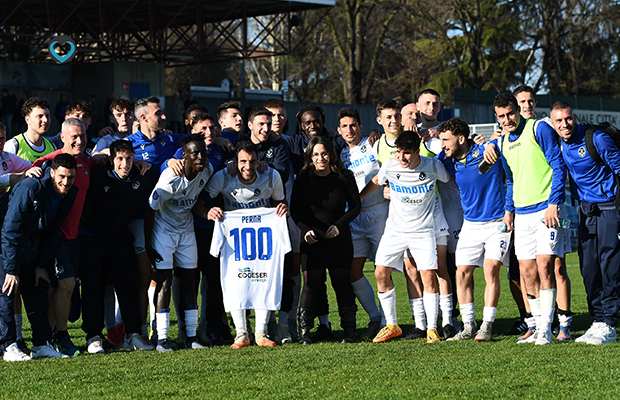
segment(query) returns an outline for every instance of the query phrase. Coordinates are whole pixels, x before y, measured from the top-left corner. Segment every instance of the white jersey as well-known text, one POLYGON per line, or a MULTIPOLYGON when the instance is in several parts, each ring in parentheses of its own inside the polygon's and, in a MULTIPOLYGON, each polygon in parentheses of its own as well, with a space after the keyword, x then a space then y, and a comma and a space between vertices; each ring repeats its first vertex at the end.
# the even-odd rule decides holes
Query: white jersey
POLYGON ((220 257, 221 267, 221 283, 225 310, 256 309, 279 310, 282 294, 284 256, 291 250, 286 218, 277 216, 274 208, 260 208, 256 209, 225 212, 223 221, 216 221, 210 251, 214 257, 220 257))
MULTIPOLYGON (((23 159, 19 157, 14 154, 6 152, 2 152, 0 155, 0 175, 4 175, 14 173, 18 173, 23 172, 27 170, 31 167, 31 162, 23 159)), ((10 183, 10 178, 0 180, 0 196, 5 193, 5 189, 9 187, 10 183)))
POLYGON ((191 211, 197 200, 200 193, 205 187, 213 171, 209 163, 192 181, 188 181, 184 175, 180 177, 175 175, 170 168, 166 169, 161 175, 149 199, 149 204, 152 209, 156 210, 155 215, 154 229, 165 232, 181 234, 193 230, 193 219, 191 211))
POLYGON ((255 180, 252 184, 242 184, 237 177, 233 177, 228 174, 225 169, 218 172, 212 177, 207 186, 206 189, 210 196, 214 198, 221 193, 225 200, 224 211, 231 211, 239 209, 243 209, 265 207, 271 207, 270 198, 279 201, 284 199, 283 185, 279 174, 275 169, 269 168, 263 175, 257 172, 257 176, 255 180))
POLYGON ((378 184, 383 185, 388 182, 390 186, 390 198, 389 215, 386 224, 386 231, 390 230, 398 232, 408 233, 427 234, 434 230, 433 214, 435 205, 435 184, 437 180, 446 182, 451 178, 442 163, 432 158, 421 156, 420 165, 414 169, 404 168, 395 159, 390 159, 382 166, 378 176, 378 184))
MULTIPOLYGON (((366 186, 366 185, 379 171, 381 167, 375 148, 368 143, 368 138, 364 137, 358 145, 352 148, 346 147, 341 151, 340 157, 345 167, 353 172, 359 192, 366 186)), ((383 188, 379 188, 363 199, 362 207, 369 207, 381 203, 385 203, 388 201, 383 197, 383 188)))

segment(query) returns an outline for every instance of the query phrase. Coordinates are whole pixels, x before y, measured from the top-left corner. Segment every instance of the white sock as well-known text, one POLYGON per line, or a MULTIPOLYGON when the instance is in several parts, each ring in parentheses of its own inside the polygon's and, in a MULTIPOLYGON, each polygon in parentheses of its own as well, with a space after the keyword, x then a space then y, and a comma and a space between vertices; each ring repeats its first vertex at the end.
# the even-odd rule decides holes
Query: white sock
POLYGON ((475 322, 475 312, 474 303, 472 302, 473 303, 460 304, 459 308, 460 306, 461 317, 464 324, 474 324, 475 322))
POLYGON ((302 276, 303 275, 299 274, 297 276, 293 276, 292 278, 294 282, 293 291, 293 298, 291 310, 289 314, 293 316, 297 316, 297 310, 299 303, 300 296, 301 290, 301 280, 302 276))
POLYGON ((288 326, 288 322, 289 314, 288 312, 280 311, 279 312, 279 324, 285 325, 288 326))
POLYGON ((565 327, 570 326, 573 319, 573 317, 572 315, 568 316, 569 315, 558 314, 559 323, 561 327, 565 327))
POLYGON ((170 323, 170 314, 169 309, 164 309, 157 313, 156 312, 157 330, 158 340, 163 340, 168 338, 168 335, 170 323))
POLYGON ((431 293, 423 292, 423 296, 424 308, 426 313, 427 319, 427 329, 437 329, 437 322, 439 307, 439 293, 431 293))
POLYGON ((180 309, 181 301, 181 284, 180 279, 173 275, 172 286, 171 285, 172 298, 174 303, 175 311, 177 316, 178 328, 179 332, 182 332, 185 328, 185 322, 183 318, 178 318, 182 315, 182 310, 180 309))
POLYGON ((149 306, 149 312, 150 316, 149 321, 151 326, 153 325, 152 324, 155 319, 156 311, 154 303, 155 287, 150 285, 147 291, 147 294, 149 306))
POLYGON ((439 306, 441 311, 442 319, 442 325, 444 326, 448 325, 452 323, 452 293, 447 295, 439 295, 439 306))
POLYGON ((115 306, 115 325, 125 325, 123 321, 119 303, 118 302, 118 298, 116 294, 116 292, 114 292, 115 306))
POLYGON ((107 330, 115 330, 115 301, 114 288, 111 286, 106 286, 105 290, 104 305, 104 315, 105 325, 107 330))
POLYGON ((533 315, 532 317, 528 317, 524 319, 528 327, 528 329, 531 328, 535 328, 536 326, 536 319, 533 315))
POLYGON ((204 275, 201 273, 200 290, 201 303, 200 306, 200 322, 199 326, 202 331, 206 333, 207 325, 206 313, 207 307, 207 294, 208 284, 204 275))
POLYGON ((395 288, 393 288, 386 292, 379 292, 378 295, 381 306, 385 316, 386 325, 397 325, 396 302, 396 297, 395 288))
POLYGON ((255 311, 255 329, 257 334, 261 334, 266 335, 267 330, 267 326, 270 316, 271 312, 269 310, 257 309, 255 311))
POLYGON ((16 339, 19 339, 23 338, 22 329, 23 321, 23 317, 21 313, 17 314, 14 314, 15 323, 16 329, 16 339))
POLYGON ((415 327, 421 330, 427 330, 427 325, 426 314, 424 308, 424 303, 422 298, 417 298, 415 299, 410 299, 410 303, 412 310, 415 323, 415 327))
POLYGON ((540 301, 541 320, 543 324, 545 323, 550 324, 553 322, 553 318, 555 309, 555 305, 557 292, 557 289, 541 289, 539 297, 540 301))
POLYGON ((330 327, 329 318, 328 319, 328 314, 323 314, 325 315, 321 315, 317 318, 319 318, 319 323, 328 326, 326 327, 330 327))
POLYGON ((370 283, 367 278, 364 276, 357 281, 351 283, 354 293, 360 303, 368 314, 371 321, 380 321, 381 315, 375 301, 375 296, 374 291, 370 283))
POLYGON ((541 315, 540 303, 540 299, 539 298, 535 299, 528 298, 528 302, 530 306, 531 312, 532 315, 535 321, 535 326, 540 326, 542 327, 540 319, 541 315))
POLYGON ((185 322, 186 336, 189 337, 196 337, 196 330, 198 323, 198 308, 197 304, 192 306, 189 306, 189 308, 185 310, 185 319, 184 317, 185 322))
POLYGON ((243 334, 248 332, 247 327, 247 322, 245 312, 245 310, 231 310, 230 313, 234 323, 237 335, 243 334))
POLYGON ((497 311, 497 307, 489 307, 485 306, 483 310, 483 321, 486 322, 494 322, 496 315, 497 311))

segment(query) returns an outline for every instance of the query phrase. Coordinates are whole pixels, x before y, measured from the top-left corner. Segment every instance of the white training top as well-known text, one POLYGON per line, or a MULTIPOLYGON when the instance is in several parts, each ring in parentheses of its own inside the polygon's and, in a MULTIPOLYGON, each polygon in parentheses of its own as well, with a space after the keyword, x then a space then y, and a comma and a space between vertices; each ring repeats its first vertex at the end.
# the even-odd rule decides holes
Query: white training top
MULTIPOLYGON (((352 148, 346 147, 341 151, 340 157, 345 167, 353 172, 359 192, 366 186, 366 185, 379 171, 381 167, 375 147, 369 145, 368 137, 364 137, 358 145, 352 148)), ((383 188, 379 188, 363 199, 362 207, 369 207, 381 203, 387 202, 383 195, 383 188)))
POLYGON ((225 212, 223 221, 216 221, 210 252, 215 257, 220 257, 221 265, 221 281, 225 310, 256 309, 279 310, 282 292, 284 255, 291 250, 286 217, 278 217, 274 208, 258 208, 225 212))
POLYGON ((225 169, 221 170, 214 175, 209 182, 206 189, 210 196, 214 198, 221 193, 225 199, 224 211, 230 211, 240 209, 267 207, 271 207, 270 198, 279 201, 284 200, 284 194, 282 182, 279 173, 274 169, 268 168, 266 172, 262 174, 257 172, 257 176, 255 180, 252 184, 244 184, 240 182, 237 176, 233 177, 228 174, 225 169))
POLYGON ((421 156, 420 165, 414 169, 404 168, 395 159, 389 159, 381 168, 378 175, 378 184, 383 185, 389 181, 390 189, 390 202, 389 215, 386 224, 386 231, 391 230, 405 233, 428 234, 434 230, 433 213, 435 205, 435 184, 437 180, 446 182, 451 178, 442 163, 432 158, 421 156))
POLYGON ((149 199, 149 204, 152 209, 156 210, 155 215, 154 229, 163 232, 182 234, 193 230, 193 217, 191 211, 197 200, 200 193, 205 187, 209 178, 213 172, 212 165, 208 164, 192 181, 188 181, 184 175, 180 177, 175 175, 170 168, 166 169, 161 175, 149 199))

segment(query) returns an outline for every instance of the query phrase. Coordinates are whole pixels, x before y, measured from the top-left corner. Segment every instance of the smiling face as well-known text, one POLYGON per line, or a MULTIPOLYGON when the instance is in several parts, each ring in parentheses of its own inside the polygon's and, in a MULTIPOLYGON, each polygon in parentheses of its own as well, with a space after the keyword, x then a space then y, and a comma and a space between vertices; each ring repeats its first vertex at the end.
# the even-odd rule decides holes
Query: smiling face
POLYGON ((352 145, 356 145, 360 143, 362 138, 361 136, 362 126, 358 123, 356 119, 351 117, 342 117, 338 127, 338 131, 347 144, 352 145))
POLYGON ((425 93, 420 96, 416 105, 420 113, 423 122, 429 123, 433 123, 437 121, 437 116, 441 108, 439 96, 428 93, 425 93))
POLYGON ((249 184, 253 182, 256 178, 256 169, 258 165, 259 161, 257 155, 253 152, 247 152, 241 149, 237 155, 237 166, 239 174, 238 177, 241 182, 245 184, 249 184))
POLYGON ((329 153, 326 148, 323 144, 316 144, 313 149, 311 157, 315 172, 320 175, 328 174, 331 172, 330 165, 330 157, 329 153))
POLYGON ((553 128, 555 129, 557 133, 563 140, 567 140, 571 137, 575 130, 574 117, 571 108, 566 108, 564 109, 554 109, 551 113, 550 117, 553 128))
POLYGON ((418 110, 416 104, 412 103, 409 104, 402 108, 401 112, 403 121, 407 120, 411 120, 412 123, 416 125, 421 121, 419 121, 418 110))
POLYGON ((250 136, 251 140, 254 144, 262 143, 267 141, 269 137, 271 130, 272 122, 272 118, 267 115, 256 115, 253 120, 248 122, 248 126, 251 132, 250 136))
POLYGON ((508 105, 510 106, 504 107, 495 107, 495 114, 502 129, 507 132, 514 132, 517 128, 520 121, 520 117, 512 104, 508 105))
POLYGON ((419 156, 419 149, 414 150, 408 149, 398 148, 396 153, 395 158, 399 163, 401 167, 406 168, 412 169, 419 164, 420 157, 419 156))
POLYGON ((63 152, 71 155, 77 158, 82 156, 86 147, 87 141, 86 134, 83 128, 79 126, 73 125, 69 125, 66 129, 61 132, 61 139, 64 145, 63 148, 63 152))
POLYGON ((117 151, 113 160, 113 166, 114 170, 120 179, 124 180, 128 178, 131 172, 133 166, 134 154, 130 152, 124 151, 117 151))
POLYGON ((385 133, 388 134, 397 135, 401 132, 402 128, 402 115, 400 110, 387 108, 380 111, 380 116, 376 118, 378 123, 382 126, 385 133))
POLYGON ((25 117, 25 121, 28 126, 28 130, 40 135, 45 135, 50 127, 50 114, 47 108, 43 109, 43 108, 37 106, 32 109, 30 113, 25 117))
POLYGON ((316 111, 305 111, 301 118, 301 128, 304 133, 310 138, 314 137, 320 133, 323 125, 320 113, 316 111))
POLYGON ((217 128, 213 121, 209 119, 206 119, 196 122, 192 128, 191 133, 194 134, 201 134, 204 138, 206 147, 210 147, 212 144, 217 132, 217 128))
POLYGON ((51 176, 54 188, 57 194, 63 196, 69 193, 69 191, 74 184, 76 171, 75 169, 68 169, 61 166, 57 168, 50 170, 50 176, 51 176))
POLYGON ((184 146, 182 154, 185 161, 185 165, 186 171, 200 172, 204 169, 208 160, 207 161, 206 147, 203 141, 191 141, 184 146))
POLYGON ((465 137, 461 135, 453 135, 451 131, 447 130, 438 134, 441 141, 442 148, 445 152, 446 157, 458 159, 462 159, 464 155, 463 146, 465 141, 465 137))

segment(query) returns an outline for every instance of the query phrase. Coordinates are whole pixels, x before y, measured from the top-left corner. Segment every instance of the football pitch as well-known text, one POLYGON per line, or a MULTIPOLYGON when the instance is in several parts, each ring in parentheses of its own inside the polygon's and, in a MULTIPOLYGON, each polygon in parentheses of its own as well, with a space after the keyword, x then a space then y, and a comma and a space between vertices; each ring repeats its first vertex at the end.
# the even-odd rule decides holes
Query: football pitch
MULTIPOLYGON (((292 344, 270 348, 253 347, 237 350, 225 346, 202 350, 180 350, 172 353, 113 351, 103 355, 82 355, 69 359, 32 361, 16 363, 0 362, 0 397, 9 399, 70 398, 128 398, 151 399, 170 398, 301 399, 348 398, 354 399, 441 398, 486 398, 493 399, 516 398, 615 398, 620 395, 619 345, 592 346, 583 344, 553 342, 550 346, 518 345, 515 337, 501 336, 512 324, 518 312, 508 289, 505 267, 502 271, 502 290, 492 342, 444 342, 426 344, 425 340, 388 342, 383 344, 361 343, 352 344, 322 343, 305 346, 292 344)), ((591 320, 587 312, 585 293, 575 252, 567 258, 572 285, 573 337, 577 337, 589 327, 591 320)), ((397 293, 399 321, 405 334, 413 325, 403 277, 398 273, 394 277, 397 293)), ((483 276, 479 268, 476 272, 476 317, 479 322, 482 316, 483 276)), ((331 319, 336 338, 342 337, 333 289, 329 288, 331 319)), ((76 345, 85 352, 86 342, 79 322, 70 325, 70 333, 76 345)), ((358 307, 358 335, 362 334, 368 322, 366 313, 358 307)), ((371 282, 375 282, 371 264, 366 264, 365 272, 371 282)), ((29 346, 31 332, 25 321, 24 335, 29 346)), ((176 322, 172 322, 171 337, 176 338, 176 322)))

